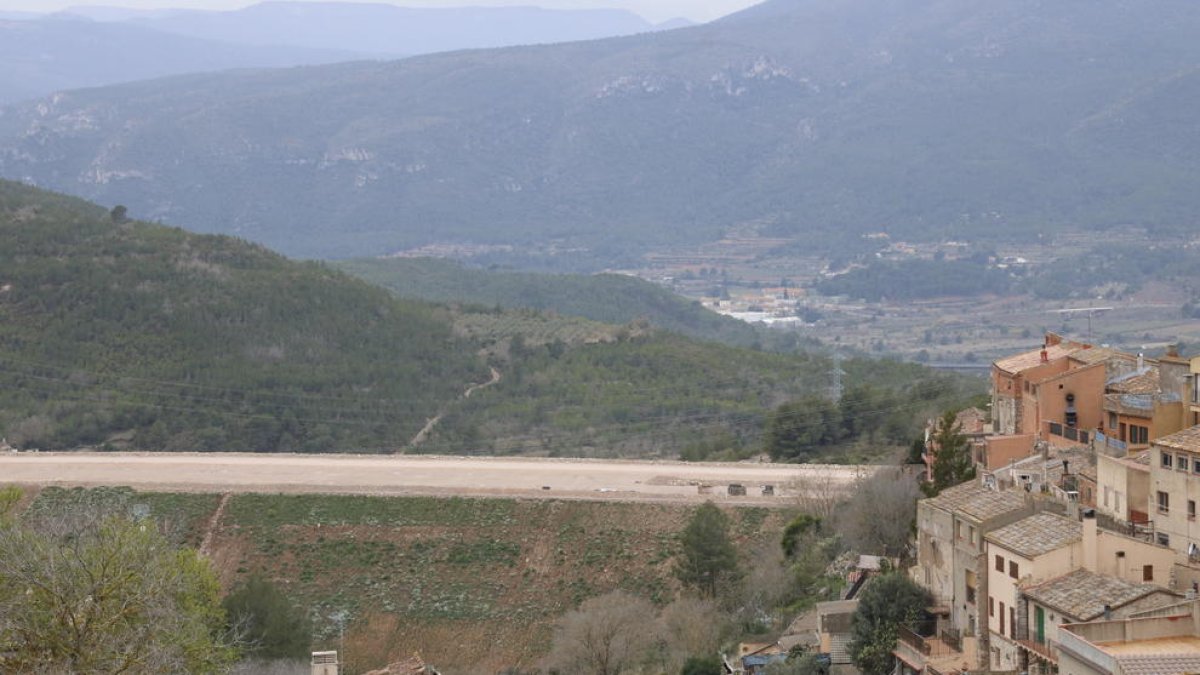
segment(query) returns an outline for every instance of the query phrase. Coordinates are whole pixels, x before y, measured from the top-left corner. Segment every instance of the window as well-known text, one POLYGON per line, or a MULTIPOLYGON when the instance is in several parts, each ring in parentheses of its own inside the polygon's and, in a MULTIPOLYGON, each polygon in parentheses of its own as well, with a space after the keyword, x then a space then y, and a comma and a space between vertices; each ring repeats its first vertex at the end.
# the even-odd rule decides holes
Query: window
POLYGON ((1196 520, 1196 502, 1193 500, 1187 500, 1187 516, 1189 520, 1196 520))
POLYGON ((1008 570, 1009 576, 1014 579, 1019 578, 1019 569, 1018 564, 1014 561, 1010 560, 1008 570))
POLYGON ((1116 429, 1118 424, 1117 417, 1116 413, 1110 412, 1108 418, 1108 426, 1109 430, 1116 429))
POLYGON ((1149 436, 1149 428, 1144 426, 1134 425, 1129 425, 1128 427, 1129 443, 1136 444, 1147 444, 1149 436))
POLYGON ((999 633, 1003 636, 1005 633, 1006 619, 1006 615, 1005 604, 1001 601, 999 604, 999 633))
POLYGON ((1015 611, 1016 611, 1014 607, 1010 607, 1009 612, 1009 629, 1010 627, 1009 637, 1016 640, 1016 630, 1017 624, 1015 611))
POLYGON ((1103 507, 1109 507, 1110 499, 1110 494, 1111 488, 1108 486, 1104 486, 1103 495, 1103 507))
POLYGON ((1169 493, 1162 491, 1157 491, 1157 509, 1159 513, 1165 514, 1169 513, 1169 493))
POLYGON ((1178 455, 1177 458, 1176 468, 1180 471, 1187 472, 1190 464, 1188 455, 1178 455))
POLYGON ((996 571, 1004 572, 1004 559, 999 555, 995 555, 995 567, 996 571))
POLYGON ((968 526, 970 543, 974 545, 977 543, 976 533, 976 529, 972 526, 968 526))
POLYGON ((962 531, 962 523, 956 520, 954 524, 955 536, 956 540, 963 540, 962 531))
POLYGON ((1164 546, 1170 546, 1170 538, 1169 534, 1165 533, 1158 533, 1156 536, 1156 540, 1159 545, 1164 546))
POLYGON ((1200 474, 1200 458, 1193 458, 1193 470, 1192 468, 1193 473, 1200 474))
POLYGON ((1153 581, 1153 565, 1147 565, 1143 567, 1143 582, 1149 582, 1153 581))
POLYGON ((988 607, 989 611, 989 616, 994 618, 995 614, 995 602, 994 597, 989 597, 988 607))
POLYGON ((976 601, 976 590, 974 586, 967 585, 966 590, 966 600, 968 604, 974 605, 976 601))
MULTIPOLYGON (((1173 457, 1171 454, 1163 452, 1161 455, 1161 467, 1171 469, 1173 465, 1173 457)), ((1124 438, 1124 433, 1122 435, 1124 438)))

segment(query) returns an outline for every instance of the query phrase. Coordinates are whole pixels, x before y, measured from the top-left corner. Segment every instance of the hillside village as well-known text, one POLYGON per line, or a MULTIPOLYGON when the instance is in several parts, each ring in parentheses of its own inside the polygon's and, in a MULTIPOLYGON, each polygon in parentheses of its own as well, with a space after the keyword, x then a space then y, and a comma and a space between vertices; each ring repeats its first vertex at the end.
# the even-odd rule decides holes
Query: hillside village
MULTIPOLYGON (((918 502, 914 564, 905 572, 934 599, 919 619, 901 627, 894 651, 896 675, 944 675, 974 673, 1167 674, 1200 672, 1200 530, 1196 524, 1200 485, 1200 357, 1185 359, 1172 349, 1159 359, 1069 340, 1049 332, 1042 348, 1000 359, 991 365, 991 412, 971 407, 956 414, 954 427, 967 444, 977 477, 918 502)), ((797 643, 822 653, 834 672, 855 672, 848 649, 858 593, 880 571, 880 559, 863 556, 843 600, 819 603, 774 643, 744 644, 728 672, 760 674, 769 663, 783 662, 797 643)), ((938 454, 938 421, 930 421, 923 456, 926 478, 930 480, 938 454)))
MULTIPOLYGON (((970 445, 977 477, 918 503, 916 557, 907 574, 935 598, 923 621, 901 629, 894 651, 897 675, 991 672, 1046 674, 1179 673, 1200 671, 1200 529, 1196 525, 1200 483, 1200 358, 1183 359, 1173 348, 1157 359, 1073 341, 1050 333, 1042 348, 1000 359, 991 366, 991 412, 968 408, 955 420, 970 445)), ((940 448, 928 441, 924 458, 930 471, 940 448)), ((848 609, 843 604, 818 606, 821 617, 848 609)), ((822 644, 837 644, 839 636, 832 630, 821 636, 822 644)), ((844 660, 834 649, 832 661, 844 660)))

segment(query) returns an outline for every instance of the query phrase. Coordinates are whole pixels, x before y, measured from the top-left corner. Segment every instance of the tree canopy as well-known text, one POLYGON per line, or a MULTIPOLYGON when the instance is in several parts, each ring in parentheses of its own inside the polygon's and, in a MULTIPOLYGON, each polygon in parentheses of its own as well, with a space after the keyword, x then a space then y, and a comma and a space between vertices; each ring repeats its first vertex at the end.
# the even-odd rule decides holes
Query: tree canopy
POLYGON ((152 521, 132 519, 100 509, 92 513, 65 513, 19 525, 0 526, 0 671, 52 673, 222 673, 237 654, 227 641, 217 578, 209 563, 194 550, 175 548, 156 528, 152 521))
POLYGON ((914 626, 932 600, 928 592, 900 572, 892 572, 877 577, 867 585, 859 597, 859 604, 852 619, 851 632, 852 636, 849 650, 854 663, 866 675, 884 675, 891 672, 894 659, 892 655, 900 626, 914 626))
POLYGON ((936 433, 931 443, 935 451, 935 457, 932 467, 932 481, 926 488, 927 493, 935 495, 944 489, 974 478, 975 470, 969 444, 956 419, 956 411, 948 409, 939 420, 936 433))
POLYGON ((695 588, 703 597, 715 597, 721 587, 740 578, 738 554, 729 534, 729 517, 710 501, 697 508, 681 535, 682 550, 676 564, 676 575, 684 585, 695 588))

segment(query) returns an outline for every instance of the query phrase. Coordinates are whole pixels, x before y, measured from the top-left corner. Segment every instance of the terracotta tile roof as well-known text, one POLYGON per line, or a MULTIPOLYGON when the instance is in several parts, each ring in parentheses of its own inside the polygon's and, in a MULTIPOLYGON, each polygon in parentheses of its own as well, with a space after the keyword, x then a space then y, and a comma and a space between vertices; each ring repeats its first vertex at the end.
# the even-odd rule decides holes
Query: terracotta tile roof
POLYGON ((1110 348, 1102 347, 1093 347, 1078 350, 1070 355, 1070 359, 1086 365, 1106 361, 1111 358, 1117 357, 1122 358, 1132 358, 1127 355, 1110 348))
POLYGON ((1188 429, 1154 440, 1153 444, 1173 449, 1200 452, 1200 426, 1195 426, 1188 429))
MULTIPOLYGON (((993 363, 996 368, 1009 373, 1017 373, 1042 365, 1041 356, 1042 348, 1001 359, 993 363)), ((1080 350, 1082 346, 1071 343, 1063 343, 1058 345, 1053 345, 1046 348, 1048 360, 1053 361, 1070 355, 1080 350)))
POLYGON ((987 540, 1025 557, 1033 558, 1069 545, 1082 539, 1082 526, 1079 522, 1055 514, 1043 512, 1036 514, 989 533, 986 537, 987 540))
POLYGON ((1178 599, 1176 595, 1151 584, 1135 584, 1113 576, 1099 574, 1082 569, 1078 569, 1060 577, 1028 587, 1023 591, 1030 599, 1064 614, 1074 622, 1087 622, 1103 615, 1105 606, 1115 609, 1155 593, 1163 593, 1165 605, 1178 599))
POLYGON ((1106 388, 1114 393, 1137 394, 1156 394, 1161 390, 1160 373, 1158 367, 1150 366, 1111 379, 1106 384, 1106 388))
POLYGON ((1122 671, 1126 675, 1180 675, 1200 672, 1200 654, 1157 654, 1151 655, 1121 656, 1117 658, 1122 671))

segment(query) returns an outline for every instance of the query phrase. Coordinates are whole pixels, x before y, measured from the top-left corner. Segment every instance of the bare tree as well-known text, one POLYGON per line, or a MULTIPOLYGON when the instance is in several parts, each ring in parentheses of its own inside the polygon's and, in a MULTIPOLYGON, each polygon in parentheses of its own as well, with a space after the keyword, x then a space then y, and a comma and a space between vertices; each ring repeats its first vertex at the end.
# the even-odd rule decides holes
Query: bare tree
POLYGON ((703 655, 716 654, 728 628, 728 621, 725 614, 714 601, 686 596, 677 599, 663 609, 660 618, 662 634, 667 644, 666 655, 666 672, 678 672, 689 657, 703 655))
POLYGON ((802 512, 819 518, 827 521, 837 509, 838 505, 844 502, 848 495, 848 490, 837 481, 832 474, 819 475, 815 474, 795 478, 787 484, 787 492, 792 495, 797 505, 802 512))
POLYGON ((657 643, 656 614, 653 604, 622 591, 616 591, 587 600, 577 609, 567 613, 558 622, 555 628, 552 648, 545 660, 546 669, 566 675, 620 675, 629 671, 646 659, 649 651, 657 643))
POLYGON ((840 510, 837 517, 837 529, 842 532, 847 544, 858 552, 895 556, 902 555, 908 548, 916 512, 916 503, 921 495, 917 481, 897 467, 882 469, 870 477, 858 482, 852 497, 844 509, 840 510))

